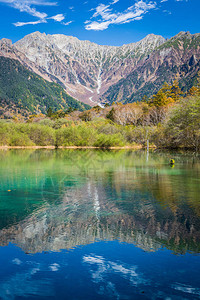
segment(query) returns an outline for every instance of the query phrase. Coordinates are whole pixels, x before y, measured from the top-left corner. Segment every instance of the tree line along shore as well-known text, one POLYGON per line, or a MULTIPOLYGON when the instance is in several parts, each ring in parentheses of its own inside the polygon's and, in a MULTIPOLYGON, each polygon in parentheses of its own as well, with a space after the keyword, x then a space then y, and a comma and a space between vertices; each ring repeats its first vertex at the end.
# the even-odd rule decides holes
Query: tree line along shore
POLYGON ((145 96, 142 102, 129 103, 124 105, 121 103, 113 103, 111 106, 107 105, 103 108, 96 106, 86 111, 81 112, 77 111, 63 111, 61 110, 54 112, 49 108, 46 115, 42 114, 31 115, 25 120, 19 114, 11 119, 0 119, 0 146, 15 147, 94 147, 102 148, 123 147, 146 147, 147 143, 152 147, 161 148, 183 148, 200 150, 200 84, 198 79, 196 86, 192 87, 185 96, 179 87, 177 79, 170 85, 165 83, 159 91, 148 100, 145 96))

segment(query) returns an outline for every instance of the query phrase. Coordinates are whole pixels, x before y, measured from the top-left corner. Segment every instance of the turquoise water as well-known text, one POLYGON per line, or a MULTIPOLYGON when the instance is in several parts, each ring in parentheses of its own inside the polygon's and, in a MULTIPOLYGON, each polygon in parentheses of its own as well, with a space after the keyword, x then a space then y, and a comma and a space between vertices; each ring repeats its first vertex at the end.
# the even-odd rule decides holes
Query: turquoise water
POLYGON ((148 154, 144 151, 43 150, 1 150, 0 156, 0 299, 167 299, 200 299, 200 157, 192 153, 153 152, 148 154), (176 166, 169 166, 170 158, 175 158, 176 166))

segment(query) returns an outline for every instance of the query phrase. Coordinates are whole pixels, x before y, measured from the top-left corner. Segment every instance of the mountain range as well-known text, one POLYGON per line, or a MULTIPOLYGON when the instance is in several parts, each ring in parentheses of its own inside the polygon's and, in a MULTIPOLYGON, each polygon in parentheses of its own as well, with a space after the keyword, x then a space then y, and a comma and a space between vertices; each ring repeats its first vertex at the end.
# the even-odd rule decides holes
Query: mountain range
MULTIPOLYGON (((51 35, 47 35, 44 33, 34 32, 13 44, 10 40, 4 39, 0 40, 0 58, 15 60, 17 64, 21 64, 26 70, 35 74, 38 78, 42 78, 47 86, 51 81, 56 87, 60 86, 68 94, 75 99, 90 105, 102 104, 116 102, 120 102, 125 103, 139 101, 145 96, 149 97, 160 89, 164 82, 171 83, 176 76, 183 90, 189 89, 195 82, 198 73, 200 69, 200 34, 191 34, 188 32, 181 32, 175 36, 168 40, 160 36, 152 34, 148 35, 142 40, 138 42, 118 47, 114 46, 106 46, 98 45, 89 41, 81 41, 74 37, 59 34, 51 35)), ((47 107, 47 103, 42 103, 41 107, 47 107)), ((34 107, 38 105, 38 100, 34 107)), ((44 92, 43 98, 46 97, 44 92)))

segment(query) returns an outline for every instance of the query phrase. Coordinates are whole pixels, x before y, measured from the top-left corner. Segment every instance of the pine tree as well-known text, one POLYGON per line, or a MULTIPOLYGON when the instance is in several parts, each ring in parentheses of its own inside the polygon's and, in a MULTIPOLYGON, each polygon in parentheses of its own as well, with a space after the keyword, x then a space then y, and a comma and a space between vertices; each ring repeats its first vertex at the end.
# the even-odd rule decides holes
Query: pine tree
POLYGON ((50 106, 47 111, 47 117, 51 117, 53 113, 52 108, 50 106))
POLYGON ((172 91, 172 86, 165 82, 163 85, 163 87, 161 89, 164 94, 168 97, 171 97, 171 91, 172 93, 171 89, 172 91))
POLYGON ((153 106, 159 107, 169 105, 169 104, 174 102, 174 100, 172 96, 172 86, 166 83, 164 83, 163 87, 156 93, 158 94, 153 95, 149 102, 150 105, 153 106))
POLYGON ((177 75, 176 77, 172 84, 171 91, 171 97, 174 101, 178 101, 176 100, 180 99, 181 95, 183 95, 183 93, 179 86, 177 75))

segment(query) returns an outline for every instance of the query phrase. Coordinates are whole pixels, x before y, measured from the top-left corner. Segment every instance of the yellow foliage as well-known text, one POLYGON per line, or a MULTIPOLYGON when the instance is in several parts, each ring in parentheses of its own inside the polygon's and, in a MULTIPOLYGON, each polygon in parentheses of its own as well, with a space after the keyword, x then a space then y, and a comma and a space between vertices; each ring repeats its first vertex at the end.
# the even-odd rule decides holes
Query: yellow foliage
POLYGON ((199 92, 200 94, 200 90, 196 87, 194 86, 189 90, 188 94, 191 96, 194 96, 198 94, 199 92))
POLYGON ((161 106, 166 106, 173 103, 179 99, 183 93, 181 90, 177 79, 175 79, 172 84, 173 85, 169 85, 169 84, 165 82, 163 86, 157 93, 153 95, 149 102, 149 105, 152 106, 160 107, 161 106))

